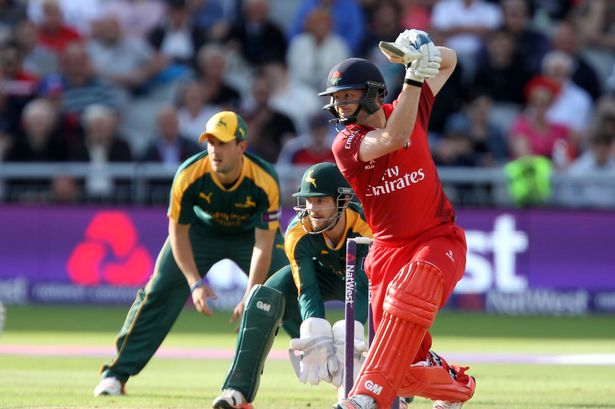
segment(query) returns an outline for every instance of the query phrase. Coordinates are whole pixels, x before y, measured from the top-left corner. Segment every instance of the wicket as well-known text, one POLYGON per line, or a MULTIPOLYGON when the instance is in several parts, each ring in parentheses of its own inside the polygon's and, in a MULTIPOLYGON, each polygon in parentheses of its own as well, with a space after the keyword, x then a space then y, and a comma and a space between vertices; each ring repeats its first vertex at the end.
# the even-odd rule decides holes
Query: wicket
MULTIPOLYGON (((345 369, 344 388, 345 396, 347 397, 354 384, 354 325, 356 288, 355 273, 357 262, 363 264, 363 259, 356 260, 357 246, 364 245, 369 247, 372 243, 373 239, 365 237, 347 238, 346 249, 345 293, 345 324, 346 328, 345 339, 345 369)), ((368 342, 371 343, 374 336, 374 331, 370 308, 368 311, 368 342)), ((399 399, 395 399, 391 406, 391 409, 399 409, 399 399)))

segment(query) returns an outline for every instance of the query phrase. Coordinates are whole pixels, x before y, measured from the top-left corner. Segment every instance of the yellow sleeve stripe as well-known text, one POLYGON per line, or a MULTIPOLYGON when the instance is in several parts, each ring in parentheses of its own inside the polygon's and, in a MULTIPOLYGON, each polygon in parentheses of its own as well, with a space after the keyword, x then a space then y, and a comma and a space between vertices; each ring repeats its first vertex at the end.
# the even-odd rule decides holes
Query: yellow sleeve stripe
POLYGON ((288 230, 284 240, 285 251, 288 259, 290 263, 293 280, 298 290, 299 295, 301 292, 301 283, 299 271, 299 266, 295 257, 295 250, 300 239, 307 234, 303 230, 300 222, 289 231, 288 230))
POLYGON ((211 170, 211 166, 208 155, 203 158, 190 166, 182 170, 175 178, 171 192, 170 205, 168 211, 167 216, 175 221, 179 221, 183 196, 188 187, 193 183, 211 170))
POLYGON ((347 230, 346 235, 347 237, 348 230, 352 229, 356 233, 363 237, 373 237, 373 234, 367 222, 361 218, 360 214, 352 209, 348 208, 347 211, 347 230))
MULTIPOLYGON (((268 212, 275 212, 279 211, 280 205, 280 196, 279 185, 273 176, 264 170, 256 163, 246 156, 243 156, 245 160, 249 161, 250 166, 249 177, 253 180, 255 184, 265 192, 268 198, 269 204, 268 212)), ((272 230, 279 228, 279 222, 278 220, 269 223, 269 229, 272 230)))

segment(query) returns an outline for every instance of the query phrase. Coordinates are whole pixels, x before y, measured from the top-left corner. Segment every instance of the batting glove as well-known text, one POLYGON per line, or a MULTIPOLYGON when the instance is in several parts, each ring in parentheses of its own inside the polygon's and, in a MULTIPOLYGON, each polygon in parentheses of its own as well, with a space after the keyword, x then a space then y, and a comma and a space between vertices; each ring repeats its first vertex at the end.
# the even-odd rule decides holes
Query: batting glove
POLYGON ((421 85, 425 79, 431 79, 438 75, 440 69, 441 61, 440 51, 438 49, 433 43, 422 44, 420 48, 420 58, 411 62, 407 67, 405 78, 411 82, 409 83, 417 82, 421 85))
POLYGON ((333 344, 333 337, 330 323, 326 319, 312 317, 304 321, 300 327, 300 338, 292 339, 290 343, 290 352, 299 352, 301 357, 299 368, 297 375, 300 382, 304 383, 308 382, 313 385, 317 385, 321 380, 330 382, 332 373, 335 373, 338 369, 337 360, 335 356, 333 344))
POLYGON ((413 61, 421 57, 420 49, 423 44, 434 43, 426 32, 420 30, 410 29, 399 34, 395 42, 386 42, 382 41, 378 44, 380 49, 390 62, 395 63, 399 63, 407 66, 413 61))
MULTIPOLYGON (((346 337, 346 324, 344 319, 335 323, 332 328, 333 336, 333 344, 338 365, 338 371, 333 373, 331 381, 333 385, 339 387, 344 383, 345 363, 346 337)), ((368 347, 367 343, 365 342, 364 327, 360 322, 354 320, 354 349, 353 372, 353 379, 357 379, 358 375, 365 360, 368 347)))

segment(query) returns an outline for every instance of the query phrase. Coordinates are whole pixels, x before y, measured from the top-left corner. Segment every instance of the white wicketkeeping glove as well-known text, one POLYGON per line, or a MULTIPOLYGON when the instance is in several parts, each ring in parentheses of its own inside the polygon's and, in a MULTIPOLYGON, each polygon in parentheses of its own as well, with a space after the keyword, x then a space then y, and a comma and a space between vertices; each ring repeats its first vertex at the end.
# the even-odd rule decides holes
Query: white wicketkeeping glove
POLYGON ((419 50, 421 55, 419 59, 413 60, 407 68, 405 78, 422 83, 425 79, 430 79, 435 77, 439 73, 441 61, 440 51, 439 51, 433 42, 421 45, 419 50))
POLYGON ((300 360, 299 369, 297 372, 298 379, 303 383, 309 383, 316 386, 321 380, 330 382, 331 378, 331 374, 337 372, 337 360, 334 352, 332 331, 330 323, 326 319, 312 317, 304 321, 300 327, 300 339, 291 339, 290 346, 291 359, 292 361, 294 352, 300 352, 301 356, 300 360))
MULTIPOLYGON (((339 388, 344 383, 345 362, 345 345, 346 325, 344 320, 335 322, 332 329, 333 335, 333 343, 335 351, 335 355, 338 363, 338 370, 333 374, 331 383, 339 388)), ((365 360, 368 347, 367 343, 365 342, 364 327, 360 322, 356 321, 354 323, 354 350, 353 379, 357 379, 360 370, 365 360)))
POLYGON ((390 62, 395 63, 399 63, 408 66, 411 62, 420 58, 421 57, 420 48, 423 44, 434 43, 426 32, 420 30, 410 29, 399 34, 395 42, 388 42, 380 41, 379 46, 380 49, 390 62))

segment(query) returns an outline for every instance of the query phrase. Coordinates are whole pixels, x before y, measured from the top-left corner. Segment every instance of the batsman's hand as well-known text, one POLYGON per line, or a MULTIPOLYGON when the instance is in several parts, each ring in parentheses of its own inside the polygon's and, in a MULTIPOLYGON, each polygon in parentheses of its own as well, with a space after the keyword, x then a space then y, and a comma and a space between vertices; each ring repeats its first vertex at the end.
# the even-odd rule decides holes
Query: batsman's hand
POLYGON ((380 49, 390 62, 402 64, 406 66, 421 57, 420 49, 423 44, 433 43, 433 42, 429 35, 424 31, 413 29, 409 29, 399 34, 395 42, 388 42, 380 41, 379 46, 380 49))
POLYGON ((300 382, 316 385, 321 381, 331 382, 331 374, 338 370, 338 365, 333 346, 333 337, 330 323, 326 320, 321 318, 309 318, 301 324, 300 331, 300 338, 292 339, 290 343, 290 352, 300 352, 300 360, 299 369, 297 375, 300 382))
POLYGON ((208 300, 211 299, 216 300, 218 297, 213 290, 212 288, 204 284, 192 290, 192 297, 193 303, 197 311, 207 316, 213 315, 212 311, 208 305, 208 300))
POLYGON ((419 59, 415 60, 407 67, 405 79, 409 79, 423 83, 424 80, 433 78, 438 75, 441 63, 441 57, 439 49, 432 42, 421 45, 419 50, 421 55, 419 59))
MULTIPOLYGON (((346 328, 345 320, 340 320, 335 323, 332 329, 335 354, 338 364, 338 370, 332 374, 332 378, 331 383, 339 388, 344 382, 344 375, 346 368, 345 362, 346 328)), ((366 358, 366 354, 368 350, 368 346, 365 340, 364 327, 359 321, 354 321, 354 342, 353 379, 357 379, 361 368, 366 358)))

